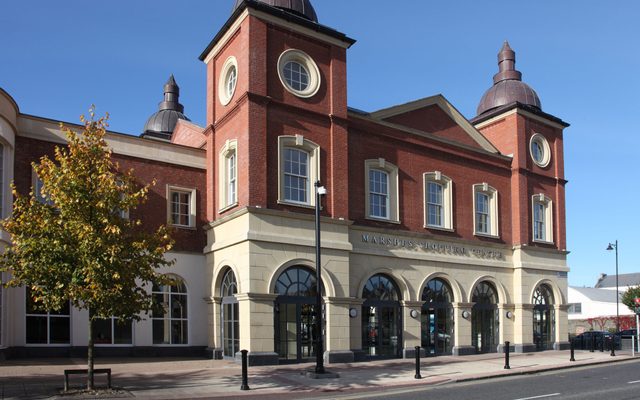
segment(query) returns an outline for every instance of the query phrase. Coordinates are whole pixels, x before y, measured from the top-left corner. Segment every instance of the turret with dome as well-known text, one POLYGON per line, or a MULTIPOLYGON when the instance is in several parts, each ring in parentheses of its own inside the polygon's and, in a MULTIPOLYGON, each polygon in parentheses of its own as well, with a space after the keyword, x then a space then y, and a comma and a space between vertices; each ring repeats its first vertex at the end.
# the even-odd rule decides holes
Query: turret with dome
POLYGON ((190 121, 188 117, 184 114, 184 106, 179 103, 179 88, 172 74, 164 86, 164 101, 160 102, 158 107, 158 111, 150 116, 145 124, 143 132, 141 136, 150 138, 170 140, 175 127, 179 119, 190 121))
POLYGON ((516 102, 525 105, 531 106, 541 111, 541 102, 536 92, 528 85, 522 81, 522 73, 515 69, 516 58, 515 53, 511 48, 508 42, 505 41, 498 55, 499 72, 493 78, 494 85, 486 91, 481 100, 477 109, 477 115, 479 116, 498 107, 516 102))

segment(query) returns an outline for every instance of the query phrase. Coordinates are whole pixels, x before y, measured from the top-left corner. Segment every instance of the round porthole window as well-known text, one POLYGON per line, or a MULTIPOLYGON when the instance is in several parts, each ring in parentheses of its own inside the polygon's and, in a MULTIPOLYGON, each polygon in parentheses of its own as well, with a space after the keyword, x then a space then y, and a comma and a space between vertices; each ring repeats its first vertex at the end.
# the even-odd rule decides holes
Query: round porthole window
POLYGON ((319 70, 315 62, 305 53, 299 50, 292 49, 283 52, 278 61, 278 74, 281 82, 286 90, 299 97, 306 98, 314 96, 319 91, 321 80, 319 70))
POLYGON ((235 92, 238 76, 238 70, 236 58, 232 56, 227 59, 223 65, 218 85, 218 93, 221 104, 226 106, 231 100, 235 92))
POLYGON ((535 133, 532 137, 530 141, 530 151, 531 157, 535 164, 541 167, 545 167, 549 164, 551 157, 551 153, 549 145, 546 139, 540 134, 535 133))

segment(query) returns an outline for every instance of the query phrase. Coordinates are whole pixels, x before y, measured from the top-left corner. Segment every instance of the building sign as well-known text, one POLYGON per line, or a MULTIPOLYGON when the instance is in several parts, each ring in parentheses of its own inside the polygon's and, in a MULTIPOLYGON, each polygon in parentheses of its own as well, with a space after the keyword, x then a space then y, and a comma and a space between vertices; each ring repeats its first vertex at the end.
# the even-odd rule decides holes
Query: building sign
POLYGON ((503 259, 504 255, 501 251, 493 249, 479 248, 453 244, 430 241, 411 240, 401 239, 396 237, 362 234, 361 239, 362 243, 366 243, 383 247, 394 247, 431 253, 442 254, 465 257, 474 257, 486 259, 503 259))

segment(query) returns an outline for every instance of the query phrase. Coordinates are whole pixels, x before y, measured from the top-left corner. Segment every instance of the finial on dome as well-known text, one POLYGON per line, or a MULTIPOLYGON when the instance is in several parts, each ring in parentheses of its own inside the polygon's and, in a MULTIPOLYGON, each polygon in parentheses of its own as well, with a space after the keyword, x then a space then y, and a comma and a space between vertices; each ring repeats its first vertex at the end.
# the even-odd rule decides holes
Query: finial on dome
POLYGON ((159 110, 174 110, 183 113, 185 108, 179 102, 179 88, 172 73, 164 86, 164 101, 159 104, 159 110))
POLYGON ((493 78, 494 84, 504 80, 512 79, 521 81, 522 77, 522 73, 515 69, 516 57, 515 51, 513 51, 509 45, 508 41, 505 41, 498 55, 498 61, 499 71, 493 78))
POLYGON ((522 81, 522 73, 515 68, 516 58, 515 52, 510 46, 506 39, 498 55, 498 60, 499 72, 493 76, 493 86, 487 90, 483 96, 477 109, 477 114, 479 115, 501 106, 515 102, 525 105, 532 106, 541 110, 541 103, 539 98, 536 93, 532 88, 522 81))

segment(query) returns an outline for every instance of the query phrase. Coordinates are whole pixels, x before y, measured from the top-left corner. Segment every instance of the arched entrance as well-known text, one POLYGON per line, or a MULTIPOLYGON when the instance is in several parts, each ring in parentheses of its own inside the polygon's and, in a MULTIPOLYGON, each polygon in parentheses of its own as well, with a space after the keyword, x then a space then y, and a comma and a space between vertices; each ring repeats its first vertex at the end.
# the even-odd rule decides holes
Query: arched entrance
POLYGON ((238 301, 234 294, 238 293, 236 280, 234 272, 229 268, 224 275, 221 286, 222 305, 221 316, 221 332, 223 347, 223 357, 232 359, 239 350, 239 314, 238 301))
POLYGON ((294 362, 309 362, 314 360, 316 356, 316 339, 318 332, 318 312, 316 304, 317 284, 315 271, 303 266, 294 266, 285 270, 278 278, 275 285, 275 292, 278 296, 275 302, 275 347, 281 363, 294 362))
POLYGON ((400 300, 400 291, 392 279, 383 274, 378 274, 371 277, 366 284, 362 294, 364 301, 362 308, 362 343, 365 354, 370 357, 391 358, 401 356, 402 330, 402 324, 400 300))
POLYGON ((422 301, 426 302, 422 305, 421 320, 421 344, 427 354, 433 356, 445 354, 451 354, 454 343, 453 318, 453 298, 452 291, 447 282, 438 278, 429 281, 425 286, 422 293, 422 301))
POLYGON ((535 289, 532 299, 532 304, 534 305, 533 314, 533 331, 534 343, 538 351, 553 349, 553 340, 555 336, 554 327, 555 323, 554 300, 552 292, 548 285, 542 284, 535 289))
POLYGON ((498 296, 495 288, 490 282, 482 281, 475 287, 472 298, 472 302, 475 303, 472 309, 472 346, 475 347, 477 353, 483 353, 496 352, 499 335, 499 325, 498 296))

